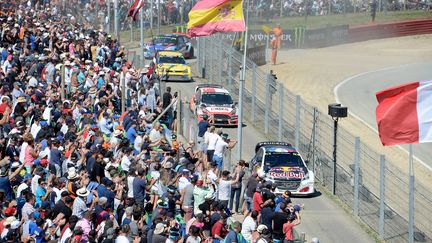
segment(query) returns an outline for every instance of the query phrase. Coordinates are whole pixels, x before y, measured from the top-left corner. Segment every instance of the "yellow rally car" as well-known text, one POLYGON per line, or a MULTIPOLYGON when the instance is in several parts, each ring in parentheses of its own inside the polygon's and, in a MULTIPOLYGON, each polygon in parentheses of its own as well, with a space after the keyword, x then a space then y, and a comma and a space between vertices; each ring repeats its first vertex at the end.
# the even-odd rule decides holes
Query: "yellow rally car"
POLYGON ((156 74, 159 76, 161 80, 174 80, 191 81, 192 79, 191 68, 186 62, 181 52, 175 51, 159 51, 155 56, 156 74))

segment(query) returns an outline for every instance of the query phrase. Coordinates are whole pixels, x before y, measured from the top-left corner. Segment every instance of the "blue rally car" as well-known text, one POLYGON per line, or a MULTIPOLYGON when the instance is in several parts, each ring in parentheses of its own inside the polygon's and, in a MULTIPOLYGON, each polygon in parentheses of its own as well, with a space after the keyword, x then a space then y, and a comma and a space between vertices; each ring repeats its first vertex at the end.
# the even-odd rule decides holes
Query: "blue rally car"
POLYGON ((144 57, 147 59, 152 59, 155 57, 155 53, 159 51, 177 51, 183 54, 184 58, 192 58, 194 54, 194 49, 190 40, 187 36, 183 35, 175 34, 169 34, 165 35, 160 35, 153 38, 151 42, 146 44, 144 48, 144 57))

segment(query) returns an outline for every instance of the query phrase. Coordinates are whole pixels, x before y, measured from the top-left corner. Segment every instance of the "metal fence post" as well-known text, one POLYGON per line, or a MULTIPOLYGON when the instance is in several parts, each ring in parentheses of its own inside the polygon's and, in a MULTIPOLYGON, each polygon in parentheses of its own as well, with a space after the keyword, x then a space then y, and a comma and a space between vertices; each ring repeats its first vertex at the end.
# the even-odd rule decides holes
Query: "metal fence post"
POLYGON ((221 39, 217 44, 218 50, 218 55, 217 55, 222 62, 219 62, 218 65, 218 70, 217 68, 218 76, 217 74, 218 79, 217 83, 223 84, 222 77, 222 73, 224 64, 226 60, 223 56, 224 50, 223 52, 222 41, 221 39))
POLYGON ((201 43, 202 45, 199 47, 201 48, 200 53, 202 53, 201 72, 202 78, 206 78, 205 68, 206 64, 206 58, 205 60, 206 54, 205 56, 206 52, 206 47, 205 49, 206 41, 206 37, 200 37, 201 43))
POLYGON ((190 113, 187 106, 188 104, 186 99, 182 104, 183 110, 185 112, 181 113, 183 114, 182 120, 183 118, 183 129, 182 131, 184 139, 185 137, 188 141, 190 139, 187 136, 189 132, 188 128, 189 118, 190 113))
POLYGON ((413 243, 414 241, 414 179, 413 158, 413 153, 412 144, 409 144, 409 214, 408 237, 408 241, 409 243, 413 243))
POLYGON ((355 139, 355 143, 354 160, 354 194, 353 207, 354 215, 358 216, 359 212, 359 180, 360 160, 360 137, 356 137, 355 139))
POLYGON ((182 132, 181 120, 178 120, 183 116, 182 103, 182 99, 181 92, 182 91, 178 90, 177 102, 177 106, 174 108, 177 109, 177 118, 176 127, 177 131, 175 131, 177 135, 178 138, 179 136, 182 132))
POLYGON ((278 141, 282 141, 283 135, 283 113, 284 95, 284 87, 282 83, 279 83, 279 116, 278 133, 278 141))
POLYGON ((270 100, 270 80, 271 76, 270 74, 266 74, 266 78, 265 95, 265 109, 264 126, 264 130, 265 134, 268 134, 269 130, 269 118, 270 100))
POLYGON ((111 7, 110 2, 112 1, 106 1, 107 7, 107 18, 106 22, 107 22, 106 30, 109 35, 110 32, 111 12, 111 7))
POLYGON ((314 107, 313 110, 313 120, 312 137, 312 170, 314 173, 315 176, 316 155, 315 157, 316 145, 316 137, 317 119, 318 111, 316 107, 314 107))
POLYGON ((233 92, 232 81, 232 50, 230 47, 227 52, 228 58, 228 68, 227 72, 228 72, 227 74, 228 78, 227 83, 228 81, 228 88, 230 92, 233 92))
POLYGON ((253 122, 255 121, 256 107, 256 86, 257 76, 256 69, 256 65, 257 64, 253 63, 252 78, 252 99, 251 103, 252 108, 251 115, 251 122, 253 122))
POLYGON ((119 8, 118 0, 115 0, 114 3, 114 29, 115 35, 118 41, 120 41, 119 34, 119 21, 118 14, 119 16, 118 11, 119 13, 118 6, 119 8))
POLYGON ((295 146, 297 149, 301 149, 299 148, 300 136, 300 117, 301 101, 301 97, 298 95, 296 95, 296 111, 295 128, 295 146))
POLYGON ((385 155, 380 155, 380 200, 379 219, 379 234, 382 240, 383 238, 384 240, 384 229, 385 225, 384 221, 385 215, 384 216, 385 210, 385 155))
MULTIPOLYGON (((130 26, 130 42, 133 42, 133 23, 134 23, 133 19, 131 19, 130 26)), ((131 3, 132 5, 134 2, 134 0, 132 0, 131 3)))

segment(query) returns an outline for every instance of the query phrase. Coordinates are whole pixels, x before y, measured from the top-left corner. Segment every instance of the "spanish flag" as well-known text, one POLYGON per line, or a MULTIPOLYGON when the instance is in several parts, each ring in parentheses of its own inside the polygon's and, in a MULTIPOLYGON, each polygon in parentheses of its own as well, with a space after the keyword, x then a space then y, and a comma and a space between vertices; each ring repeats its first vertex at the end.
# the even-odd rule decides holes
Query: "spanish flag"
POLYGON ((189 13, 188 32, 189 36, 207 36, 219 32, 240 32, 245 31, 245 26, 243 14, 242 0, 201 0, 193 7, 189 13))

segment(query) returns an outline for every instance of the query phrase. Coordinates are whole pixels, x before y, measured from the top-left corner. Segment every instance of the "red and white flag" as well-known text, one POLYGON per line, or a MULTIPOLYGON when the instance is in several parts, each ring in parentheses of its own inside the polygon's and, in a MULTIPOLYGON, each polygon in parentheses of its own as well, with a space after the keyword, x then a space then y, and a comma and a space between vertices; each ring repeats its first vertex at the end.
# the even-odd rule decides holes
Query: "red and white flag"
POLYGON ((144 6, 145 2, 145 0, 135 0, 133 4, 131 6, 128 12, 128 17, 132 17, 135 22, 136 18, 136 17, 140 9, 144 6))
POLYGON ((387 89, 376 93, 376 97, 379 103, 376 109, 376 118, 378 126, 379 135, 382 143, 385 146, 401 144, 422 143, 432 142, 432 80, 426 81, 414 82, 387 89))

